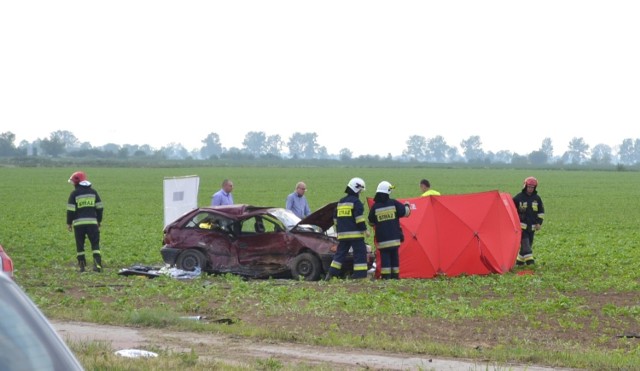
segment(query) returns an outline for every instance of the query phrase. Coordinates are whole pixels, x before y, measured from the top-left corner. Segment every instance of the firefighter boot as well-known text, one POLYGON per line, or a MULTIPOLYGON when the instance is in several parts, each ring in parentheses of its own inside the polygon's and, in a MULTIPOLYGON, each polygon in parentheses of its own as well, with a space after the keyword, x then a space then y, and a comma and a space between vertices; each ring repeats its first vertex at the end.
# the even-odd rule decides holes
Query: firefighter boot
POLYGON ((334 267, 330 267, 324 280, 326 281, 330 281, 332 278, 340 275, 340 270, 334 267))
POLYGON ((102 272, 102 268, 101 257, 100 252, 94 250, 93 256, 94 264, 93 271, 96 272, 102 272))
POLYGON ((326 275, 324 279, 325 281, 329 281, 334 277, 338 276, 339 272, 332 268, 330 268, 326 275))
POLYGON ((78 259, 79 274, 85 272, 86 265, 86 261, 78 259))

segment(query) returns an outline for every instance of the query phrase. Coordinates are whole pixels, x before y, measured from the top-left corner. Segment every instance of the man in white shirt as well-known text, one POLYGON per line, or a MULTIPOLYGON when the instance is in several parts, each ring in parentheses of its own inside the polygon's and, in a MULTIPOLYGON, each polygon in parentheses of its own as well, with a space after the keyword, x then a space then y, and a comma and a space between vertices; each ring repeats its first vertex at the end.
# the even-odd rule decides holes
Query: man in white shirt
POLYGON ((231 193, 233 189, 233 183, 230 179, 225 179, 222 183, 221 189, 212 196, 211 202, 211 206, 229 205, 233 205, 234 203, 233 197, 231 193))
POLYGON ((302 219, 311 214, 310 208, 308 204, 307 200, 305 196, 306 188, 306 184, 301 181, 296 184, 295 191, 288 195, 286 201, 286 209, 291 210, 295 214, 302 219))

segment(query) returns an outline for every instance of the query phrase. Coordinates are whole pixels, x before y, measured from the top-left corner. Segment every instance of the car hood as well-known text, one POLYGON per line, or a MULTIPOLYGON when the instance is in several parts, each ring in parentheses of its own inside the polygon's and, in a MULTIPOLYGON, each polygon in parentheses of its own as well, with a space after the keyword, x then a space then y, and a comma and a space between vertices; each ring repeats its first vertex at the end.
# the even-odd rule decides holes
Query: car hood
POLYGON ((322 207, 300 221, 297 225, 304 225, 306 224, 315 225, 321 228, 325 232, 333 226, 333 219, 337 205, 337 202, 332 202, 322 207))

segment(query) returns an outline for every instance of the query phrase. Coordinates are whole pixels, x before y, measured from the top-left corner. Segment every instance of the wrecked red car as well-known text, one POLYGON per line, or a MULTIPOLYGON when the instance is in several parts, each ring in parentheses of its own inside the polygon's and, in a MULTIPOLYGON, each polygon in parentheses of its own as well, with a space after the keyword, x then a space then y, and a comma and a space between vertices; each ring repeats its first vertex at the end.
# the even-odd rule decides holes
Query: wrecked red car
MULTIPOLYGON (((333 219, 336 203, 330 203, 302 220, 288 210, 281 208, 253 206, 241 204, 198 208, 186 213, 164 228, 163 246, 161 252, 164 263, 186 271, 192 271, 199 267, 204 272, 217 274, 230 273, 252 278, 291 278, 312 281, 322 279, 328 270, 338 243, 332 231, 333 219)), ((353 267, 353 258, 351 254, 343 264, 344 275, 349 274, 353 267)), ((374 256, 369 249, 368 258, 370 268, 374 261, 374 256)))

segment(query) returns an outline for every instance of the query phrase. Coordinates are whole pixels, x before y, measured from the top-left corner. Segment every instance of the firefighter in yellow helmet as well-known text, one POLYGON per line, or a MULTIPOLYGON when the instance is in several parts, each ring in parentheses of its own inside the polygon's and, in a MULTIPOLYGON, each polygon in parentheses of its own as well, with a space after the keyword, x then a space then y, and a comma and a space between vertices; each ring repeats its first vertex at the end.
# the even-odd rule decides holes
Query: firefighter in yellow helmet
POLYGON ((521 244, 516 263, 518 265, 530 265, 535 264, 532 248, 535 232, 539 230, 544 220, 544 208, 542 200, 537 191, 538 182, 535 177, 527 177, 524 181, 522 191, 513 197, 513 201, 518 212, 522 232, 521 237, 521 244))

